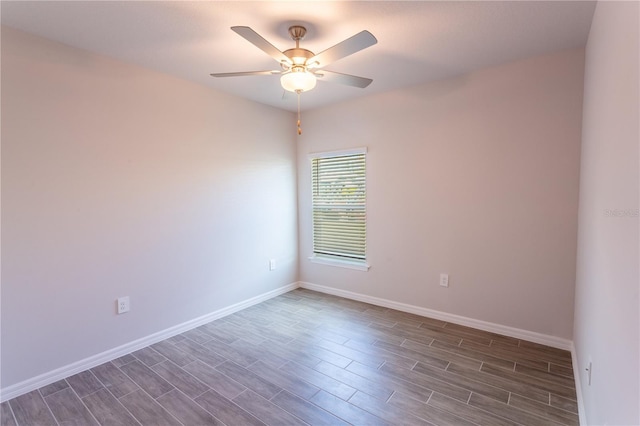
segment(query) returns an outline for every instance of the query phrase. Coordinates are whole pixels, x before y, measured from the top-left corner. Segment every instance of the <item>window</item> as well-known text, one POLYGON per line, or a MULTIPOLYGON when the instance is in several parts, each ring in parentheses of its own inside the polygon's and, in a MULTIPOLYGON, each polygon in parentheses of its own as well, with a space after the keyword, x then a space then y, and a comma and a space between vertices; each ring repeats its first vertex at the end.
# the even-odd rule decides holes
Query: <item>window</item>
POLYGON ((366 253, 366 148, 352 150, 311 155, 312 176, 313 252, 312 260, 316 262, 367 270, 366 253))

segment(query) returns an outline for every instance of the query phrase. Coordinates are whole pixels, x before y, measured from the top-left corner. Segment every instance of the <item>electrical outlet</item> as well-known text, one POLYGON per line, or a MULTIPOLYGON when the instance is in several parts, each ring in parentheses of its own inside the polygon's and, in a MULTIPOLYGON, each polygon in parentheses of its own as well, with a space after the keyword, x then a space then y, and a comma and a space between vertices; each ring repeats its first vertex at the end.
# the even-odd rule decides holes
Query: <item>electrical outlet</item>
POLYGON ((117 299, 117 312, 118 314, 122 314, 130 311, 130 301, 129 296, 124 296, 126 297, 121 297, 117 299))
POLYGON ((269 270, 272 271, 276 269, 276 260, 274 259, 270 259, 269 262, 269 270))
POLYGON ((446 274, 442 273, 444 274, 440 274, 440 286, 447 287, 449 286, 449 278, 448 274, 446 274))

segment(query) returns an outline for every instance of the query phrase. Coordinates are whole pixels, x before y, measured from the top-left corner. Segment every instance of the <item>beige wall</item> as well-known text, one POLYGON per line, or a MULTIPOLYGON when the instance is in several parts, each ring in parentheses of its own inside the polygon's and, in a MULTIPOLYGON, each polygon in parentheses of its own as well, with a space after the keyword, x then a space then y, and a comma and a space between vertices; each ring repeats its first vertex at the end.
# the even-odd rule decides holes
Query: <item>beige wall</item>
POLYGON ((638 2, 599 2, 596 8, 586 50, 582 147, 575 321, 574 336, 582 393, 586 410, 586 423, 596 425, 640 425, 640 371, 639 246, 639 139, 639 77, 639 30, 640 8, 638 2), (589 387, 586 366, 592 361, 592 383, 589 387))
POLYGON ((302 114, 304 132, 298 149, 300 280, 302 281, 568 339, 572 336, 583 75, 583 49, 503 65, 453 79, 372 96, 302 114), (310 263, 307 259, 312 250, 310 214, 310 166, 307 153, 359 147, 368 146, 367 219, 367 250, 371 270, 364 272, 310 263), (439 273, 450 273, 450 288, 438 286, 439 273))
POLYGON ((297 280, 297 246, 295 145, 292 114, 219 93, 187 82, 4 28, 2 32, 2 300, 2 388, 291 283, 297 280), (132 311, 125 315, 115 316, 115 298, 130 295, 132 311), (268 271, 268 258, 277 259, 277 270, 268 271))

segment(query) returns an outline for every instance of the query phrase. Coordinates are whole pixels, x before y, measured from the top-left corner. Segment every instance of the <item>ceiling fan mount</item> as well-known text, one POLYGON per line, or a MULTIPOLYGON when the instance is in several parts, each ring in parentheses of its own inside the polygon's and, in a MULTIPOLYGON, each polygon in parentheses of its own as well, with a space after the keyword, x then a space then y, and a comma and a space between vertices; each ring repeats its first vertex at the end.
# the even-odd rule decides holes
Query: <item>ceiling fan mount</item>
POLYGON ((305 37, 307 31, 305 27, 300 25, 294 25, 290 27, 289 26, 288 32, 292 39, 297 42, 301 40, 305 37))

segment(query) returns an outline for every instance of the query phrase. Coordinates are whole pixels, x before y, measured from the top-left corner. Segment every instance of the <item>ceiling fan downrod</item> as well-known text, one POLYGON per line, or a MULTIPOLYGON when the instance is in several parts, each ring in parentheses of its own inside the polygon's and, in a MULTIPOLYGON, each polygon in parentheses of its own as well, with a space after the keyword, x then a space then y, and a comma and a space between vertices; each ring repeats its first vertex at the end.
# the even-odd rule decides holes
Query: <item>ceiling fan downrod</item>
POLYGON ((299 48, 299 44, 300 40, 302 40, 306 34, 306 28, 302 26, 296 25, 289 27, 288 32, 291 37, 296 43, 296 48, 299 48))

